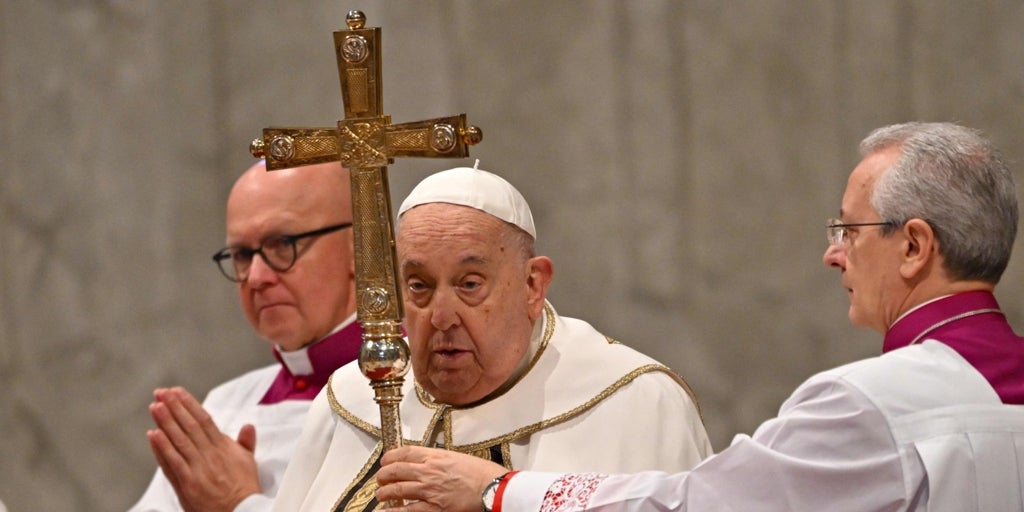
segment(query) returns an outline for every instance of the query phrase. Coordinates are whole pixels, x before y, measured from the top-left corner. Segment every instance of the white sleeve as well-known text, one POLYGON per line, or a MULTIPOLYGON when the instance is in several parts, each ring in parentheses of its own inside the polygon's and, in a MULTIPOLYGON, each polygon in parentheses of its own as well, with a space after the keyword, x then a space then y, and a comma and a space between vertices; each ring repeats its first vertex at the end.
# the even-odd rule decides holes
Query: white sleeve
MULTIPOLYGON (((255 423, 257 427, 257 436, 259 442, 262 425, 241 413, 251 404, 256 405, 278 371, 278 365, 270 365, 247 373, 217 386, 210 390, 202 402, 202 406, 207 412, 220 430, 229 437, 236 438, 241 425, 247 423, 255 423)), ((179 512, 183 511, 175 491, 159 466, 150 484, 141 498, 128 512, 179 512)), ((273 498, 260 494, 249 495, 236 509, 237 512, 246 512, 269 511, 273 498)), ((274 472, 273 468, 262 467, 263 462, 256 461, 261 464, 261 472, 274 472)))
MULTIPOLYGON (((179 512, 183 510, 171 485, 159 468, 142 498, 127 512, 179 512)), ((260 494, 254 494, 247 497, 235 508, 233 512, 269 512, 273 504, 273 498, 260 494)))
POLYGON ((547 491, 555 481, 564 476, 563 474, 546 472, 520 471, 506 480, 506 486, 500 501, 501 512, 524 511, 534 511, 540 509, 547 491))
POLYGON ((334 430, 334 419, 327 396, 328 383, 314 399, 307 414, 300 438, 282 479, 282 483, 274 500, 273 511, 292 512, 300 510, 324 462, 330 447, 334 430))
MULTIPOLYGON (((148 487, 138 502, 130 508, 128 512, 179 512, 183 511, 175 491, 162 470, 158 467, 148 487)), ((223 429, 220 419, 221 414, 216 400, 211 401, 211 396, 216 396, 218 392, 222 395, 226 394, 224 390, 229 388, 225 383, 211 390, 202 403, 202 407, 209 413, 218 428, 223 429)))
POLYGON ((804 510, 857 511, 897 508, 912 499, 914 490, 906 486, 900 453, 883 414, 860 391, 834 376, 819 375, 802 385, 781 408, 779 416, 763 424, 752 437, 738 435, 728 449, 706 460, 691 471, 679 473, 650 472, 627 475, 562 475, 543 488, 547 477, 533 477, 528 472, 514 475, 503 494, 502 512, 512 512, 541 509, 557 503, 565 505, 559 511, 586 510, 598 512, 654 510, 695 511, 757 511, 764 512, 804 510))
POLYGON ((234 512, 269 512, 273 505, 274 499, 264 494, 252 494, 245 498, 234 510, 234 512))

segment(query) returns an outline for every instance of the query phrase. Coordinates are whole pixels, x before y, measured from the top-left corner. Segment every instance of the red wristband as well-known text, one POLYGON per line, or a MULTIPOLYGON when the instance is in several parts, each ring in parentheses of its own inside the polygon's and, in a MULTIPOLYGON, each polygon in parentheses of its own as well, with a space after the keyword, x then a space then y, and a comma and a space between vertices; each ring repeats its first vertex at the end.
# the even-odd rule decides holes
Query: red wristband
POLYGON ((512 471, 502 476, 500 482, 496 488, 494 505, 491 512, 501 512, 503 494, 509 481, 518 471, 512 471))

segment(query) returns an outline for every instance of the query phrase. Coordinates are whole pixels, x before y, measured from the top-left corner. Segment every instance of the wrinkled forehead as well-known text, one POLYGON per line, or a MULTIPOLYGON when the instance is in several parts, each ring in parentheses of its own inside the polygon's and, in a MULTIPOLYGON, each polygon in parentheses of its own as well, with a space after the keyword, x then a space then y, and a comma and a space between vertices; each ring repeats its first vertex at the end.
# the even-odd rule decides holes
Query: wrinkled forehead
POLYGON ((508 223, 484 211, 468 206, 443 202, 435 202, 418 205, 403 212, 398 218, 396 228, 396 234, 418 232, 425 230, 451 234, 476 232, 491 233, 504 226, 508 223))
POLYGON ((501 254, 505 254, 503 230, 508 229, 505 222, 479 210, 469 207, 444 203, 428 203, 408 210, 402 214, 397 232, 397 254, 403 273, 415 268, 442 272, 446 269, 461 268, 467 265, 485 265, 502 260, 501 254))

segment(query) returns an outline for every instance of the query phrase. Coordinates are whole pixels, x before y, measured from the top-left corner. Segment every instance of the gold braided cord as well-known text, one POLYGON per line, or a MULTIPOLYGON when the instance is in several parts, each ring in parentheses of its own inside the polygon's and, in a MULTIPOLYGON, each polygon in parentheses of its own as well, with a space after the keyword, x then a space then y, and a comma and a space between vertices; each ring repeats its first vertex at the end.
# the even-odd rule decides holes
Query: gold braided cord
POLYGON ((424 432, 422 442, 422 446, 428 446, 430 439, 435 431, 438 423, 442 420, 444 413, 447 409, 445 408, 437 408, 435 411, 424 432))
POLYGON ((515 430, 509 433, 487 440, 470 444, 450 447, 451 451, 468 452, 500 443, 506 443, 542 430, 569 420, 592 408, 615 392, 634 380, 640 375, 651 372, 658 371, 673 375, 671 369, 659 364, 649 364, 633 370, 583 404, 562 414, 515 430))
MULTIPOLYGON (((696 395, 685 380, 678 374, 673 371, 667 371, 668 375, 682 387, 688 395, 694 404, 694 405, 703 424, 703 419, 701 409, 696 395)), ((622 343, 618 340, 609 336, 605 335, 606 340, 609 344, 616 345, 622 345, 622 343)))
MULTIPOLYGON (((668 375, 682 387, 688 395, 694 404, 703 425, 703 419, 701 409, 696 395, 685 380, 678 374, 673 371, 669 370, 668 375)), ((622 343, 618 340, 609 336, 605 335, 606 340, 610 344, 617 344, 621 345, 622 343)))
POLYGON ((332 373, 326 385, 327 391, 327 397, 332 411, 337 414, 351 424, 379 439, 381 438, 381 434, 380 429, 350 413, 340 405, 334 392, 333 385, 334 374, 332 373))
POLYGON ((443 435, 445 448, 453 447, 454 441, 452 435, 452 407, 444 407, 444 421, 443 425, 444 429, 443 435))
POLYGON ((504 442, 506 443, 502 443, 501 448, 504 464, 505 467, 510 470, 514 469, 512 466, 511 452, 509 442, 504 442))
MULTIPOLYGON (((639 367, 626 374, 593 397, 582 404, 562 414, 515 430, 488 440, 466 445, 452 446, 450 421, 445 421, 445 445, 448 449, 466 453, 485 448, 500 443, 504 444, 569 420, 587 411, 641 375, 652 372, 661 372, 667 375, 683 388, 691 399, 700 416, 700 408, 694 393, 684 379, 669 368, 661 364, 654 363, 639 367)), ((341 406, 337 401, 329 379, 328 386, 328 400, 333 411, 350 424, 379 439, 381 435, 380 429, 360 419, 341 406)), ((439 415, 446 415, 456 408, 431 401, 428 394, 416 385, 417 395, 423 405, 435 409, 434 417, 431 421, 431 426, 435 428, 439 415)), ((553 311, 546 303, 545 310, 547 322, 541 348, 538 352, 538 357, 553 335, 554 317, 553 311)), ((426 445, 426 437, 422 441, 404 440, 411 444, 426 445)), ((434 428, 428 428, 425 435, 430 436, 434 428)), ((530 368, 537 362, 536 356, 530 368)))
POLYGON ((704 423, 700 406, 695 394, 686 381, 680 375, 668 368, 665 368, 666 373, 682 387, 690 398, 696 408, 702 424, 704 423))

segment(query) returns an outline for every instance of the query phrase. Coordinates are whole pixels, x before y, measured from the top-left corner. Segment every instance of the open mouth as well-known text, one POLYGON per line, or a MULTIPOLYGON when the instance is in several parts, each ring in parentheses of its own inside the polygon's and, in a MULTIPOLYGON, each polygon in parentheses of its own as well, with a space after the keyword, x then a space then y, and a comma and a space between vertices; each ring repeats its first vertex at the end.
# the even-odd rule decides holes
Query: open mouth
POLYGON ((457 359, 468 352, 464 350, 454 349, 440 349, 434 351, 435 354, 444 360, 448 361, 452 361, 457 359))

